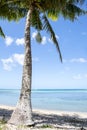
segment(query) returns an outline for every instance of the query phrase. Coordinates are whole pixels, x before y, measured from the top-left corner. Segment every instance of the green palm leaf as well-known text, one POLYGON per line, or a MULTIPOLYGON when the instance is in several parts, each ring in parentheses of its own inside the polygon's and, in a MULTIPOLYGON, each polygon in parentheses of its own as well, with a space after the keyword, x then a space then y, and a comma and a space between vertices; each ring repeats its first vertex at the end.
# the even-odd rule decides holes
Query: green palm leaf
POLYGON ((4 39, 5 38, 5 34, 3 32, 2 28, 0 26, 0 37, 1 35, 4 39))
POLYGON ((61 11, 61 13, 65 19, 71 19, 69 20, 74 21, 77 17, 78 16, 85 14, 86 14, 86 11, 83 10, 75 5, 70 3, 71 4, 67 4, 65 8, 61 11))
POLYGON ((47 15, 43 15, 42 20, 43 18, 43 29, 44 29, 49 33, 52 40, 56 47, 58 52, 59 52, 59 56, 62 63, 62 57, 60 49, 59 44, 57 40, 54 32, 46 16, 47 15))
MULTIPOLYGON (((0 19, 3 19, 1 20, 6 19, 10 21, 13 20, 18 21, 20 18, 25 17, 25 16, 27 13, 26 9, 21 7, 19 8, 17 4, 21 1, 15 0, 14 0, 14 4, 12 0, 7 0, 9 1, 6 0, 2 0, 4 1, 0 1, 0 19), (16 1, 16 5, 15 3, 16 1)), ((5 36, 4 31, 3 33, 1 26, 0 29, 0 35, 5 38, 5 36)))
POLYGON ((35 9, 33 9, 31 19, 31 24, 35 29, 39 31, 42 30, 42 24, 39 10, 35 9))
POLYGON ((0 1, 0 18, 2 19, 6 19, 10 21, 13 20, 17 21, 21 18, 25 16, 27 14, 26 9, 21 7, 19 8, 17 4, 16 2, 16 5, 13 1, 12 3, 12 0, 7 0, 9 1, 4 0, 2 1, 4 2, 0 1))

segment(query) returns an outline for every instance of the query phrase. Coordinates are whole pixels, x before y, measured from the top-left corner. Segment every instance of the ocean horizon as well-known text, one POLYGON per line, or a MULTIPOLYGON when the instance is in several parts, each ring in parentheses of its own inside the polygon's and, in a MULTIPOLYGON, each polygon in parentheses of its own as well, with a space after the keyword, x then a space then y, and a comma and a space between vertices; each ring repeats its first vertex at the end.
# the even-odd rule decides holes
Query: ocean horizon
MULTIPOLYGON (((35 109, 39 109, 52 110, 65 111, 82 112, 87 112, 87 89, 32 89, 32 108, 35 109)), ((0 105, 5 105, 14 106, 16 105, 19 98, 20 93, 20 89, 0 89, 0 105)))

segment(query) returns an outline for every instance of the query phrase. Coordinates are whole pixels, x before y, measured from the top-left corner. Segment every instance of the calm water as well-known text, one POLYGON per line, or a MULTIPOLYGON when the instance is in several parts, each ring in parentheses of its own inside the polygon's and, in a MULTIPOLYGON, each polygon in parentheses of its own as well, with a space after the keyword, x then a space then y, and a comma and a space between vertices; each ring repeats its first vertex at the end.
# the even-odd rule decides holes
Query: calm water
MULTIPOLYGON (((77 90, 73 89, 72 90, 68 89, 51 89, 53 90, 47 89, 40 89, 42 90, 38 89, 40 90, 33 90, 32 93, 32 104, 33 108, 41 109, 56 110, 72 111, 87 112, 87 90, 75 89, 77 90)), ((15 106, 19 97, 20 91, 21 90, 11 89, 0 89, 0 104, 7 105, 15 106)))

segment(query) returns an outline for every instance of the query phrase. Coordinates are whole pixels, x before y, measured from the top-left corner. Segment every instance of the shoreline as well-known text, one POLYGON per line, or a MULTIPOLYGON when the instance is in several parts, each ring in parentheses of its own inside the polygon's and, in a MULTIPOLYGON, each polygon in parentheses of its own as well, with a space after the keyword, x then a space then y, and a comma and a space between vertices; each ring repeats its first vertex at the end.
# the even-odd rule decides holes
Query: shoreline
POLYGON ((57 115, 68 115, 72 116, 77 115, 82 118, 87 118, 87 112, 81 112, 67 111, 56 110, 52 110, 40 109, 33 109, 33 112, 38 113, 45 114, 50 115, 48 114, 57 115))
MULTIPOLYGON (((48 114, 61 115, 66 115, 64 114, 68 115, 72 115, 71 116, 77 115, 82 118, 87 118, 87 112, 82 112, 70 111, 56 110, 40 109, 33 109, 32 112, 41 114, 45 114, 50 115, 48 114)), ((16 106, 15 106, 1 105, 0 103, 0 109, 13 110, 14 110, 16 106)))
MULTIPOLYGON (((54 129, 58 129, 62 130, 60 129, 64 130, 62 129, 71 130, 69 129, 77 130, 79 128, 81 129, 83 126, 86 130, 87 128, 87 113, 85 112, 74 112, 62 111, 46 110, 37 109, 33 109, 33 117, 35 124, 35 128, 41 129, 44 125, 46 127, 50 127, 54 130, 54 129)), ((4 116, 4 120, 8 121, 10 118, 12 113, 15 108, 15 107, 12 106, 0 105, 0 120, 2 120, 3 119, 3 115, 4 116)))

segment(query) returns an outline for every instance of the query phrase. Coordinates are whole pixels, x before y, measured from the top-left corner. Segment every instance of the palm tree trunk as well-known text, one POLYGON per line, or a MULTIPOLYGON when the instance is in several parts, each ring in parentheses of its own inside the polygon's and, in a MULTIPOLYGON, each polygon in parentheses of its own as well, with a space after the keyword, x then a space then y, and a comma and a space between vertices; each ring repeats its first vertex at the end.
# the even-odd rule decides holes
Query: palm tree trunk
POLYGON ((34 124, 33 120, 32 119, 32 113, 31 98, 31 85, 32 69, 32 65, 31 50, 31 46, 30 41, 31 43, 30 36, 30 21, 32 12, 32 8, 28 11, 27 16, 25 30, 25 52, 24 63, 23 70, 22 83, 22 87, 20 96, 19 101, 16 107, 16 108, 13 113, 10 120, 9 121, 10 124, 19 125, 26 125, 30 126, 34 124))

